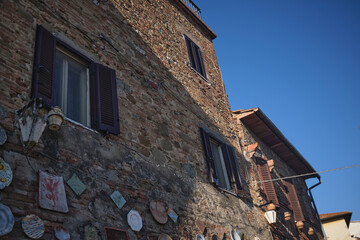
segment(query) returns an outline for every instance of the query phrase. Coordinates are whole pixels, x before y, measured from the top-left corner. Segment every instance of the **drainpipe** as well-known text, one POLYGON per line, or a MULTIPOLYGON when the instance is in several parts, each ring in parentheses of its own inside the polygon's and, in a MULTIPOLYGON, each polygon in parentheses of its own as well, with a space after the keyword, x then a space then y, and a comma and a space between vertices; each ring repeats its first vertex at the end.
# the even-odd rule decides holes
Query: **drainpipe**
POLYGON ((317 177, 319 181, 318 183, 314 185, 309 188, 308 188, 310 199, 314 207, 315 212, 318 219, 318 223, 319 223, 325 240, 327 240, 327 238, 325 232, 321 223, 320 217, 314 200, 311 190, 321 184, 321 177, 319 176, 317 177))

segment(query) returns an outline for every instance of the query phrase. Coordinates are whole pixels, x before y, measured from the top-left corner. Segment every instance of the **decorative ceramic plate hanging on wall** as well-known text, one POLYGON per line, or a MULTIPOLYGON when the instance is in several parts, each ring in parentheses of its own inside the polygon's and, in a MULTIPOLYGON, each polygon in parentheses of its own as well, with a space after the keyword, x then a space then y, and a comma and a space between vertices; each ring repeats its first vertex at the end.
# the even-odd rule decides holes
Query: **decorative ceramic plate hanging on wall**
POLYGON ((54 230, 55 234, 55 235, 58 240, 70 240, 70 233, 64 228, 60 226, 57 227, 56 226, 54 230))
POLYGON ((9 207, 0 203, 0 236, 6 235, 12 231, 14 223, 14 217, 9 207))
POLYGON ((196 236, 196 240, 205 240, 204 236, 201 234, 197 234, 196 236))
POLYGON ((43 236, 45 228, 44 225, 43 221, 37 216, 35 215, 28 215, 22 219, 22 227, 25 234, 29 237, 33 239, 37 239, 43 236))
POLYGON ((5 187, 9 186, 12 181, 13 175, 11 168, 0 156, 0 189, 4 189, 5 187))
POLYGON ((172 238, 167 234, 163 233, 159 235, 158 240, 172 240, 172 238))
POLYGON ((231 232, 231 236, 232 240, 241 240, 240 236, 239 235, 236 230, 233 229, 231 232))
POLYGON ((127 221, 129 225, 133 231, 140 231, 142 227, 142 219, 139 213, 135 210, 131 210, 127 215, 127 221))
POLYGON ((166 209, 166 203, 159 201, 151 201, 150 204, 150 210, 152 214, 152 215, 157 222, 161 224, 165 224, 168 220, 168 217, 166 209))
POLYGON ((66 198, 66 194, 63 181, 63 177, 52 175, 42 171, 39 171, 39 204, 41 208, 52 210, 60 212, 67 213, 68 211, 68 207, 66 198))
POLYGON ((178 216, 172 208, 169 208, 168 211, 168 215, 176 224, 178 217, 178 216))
POLYGON ((7 138, 7 136, 5 131, 0 125, 0 146, 4 144, 6 142, 7 138))

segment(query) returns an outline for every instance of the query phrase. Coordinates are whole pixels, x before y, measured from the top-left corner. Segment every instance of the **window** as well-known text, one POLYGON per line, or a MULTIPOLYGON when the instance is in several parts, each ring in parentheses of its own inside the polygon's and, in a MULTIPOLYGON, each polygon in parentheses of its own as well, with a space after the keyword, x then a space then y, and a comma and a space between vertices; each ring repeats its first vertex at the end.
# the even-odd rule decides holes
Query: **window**
POLYGON ((192 68, 194 69, 201 75, 205 78, 207 78, 206 75, 205 68, 203 60, 202 54, 199 47, 190 39, 185 35, 185 40, 187 47, 190 63, 192 68))
POLYGON ((287 191, 287 197, 289 201, 291 209, 292 209, 294 216, 295 221, 303 221, 305 220, 304 217, 299 200, 293 183, 291 179, 286 179, 284 182, 285 187, 286 185, 287 191))
POLYGON ((273 182, 268 180, 272 180, 272 179, 268 165, 266 160, 265 159, 256 157, 256 162, 261 179, 267 199, 268 202, 271 202, 270 201, 276 205, 277 206, 279 206, 279 202, 277 196, 273 182))
POLYGON ((233 147, 224 143, 202 128, 200 128, 201 135, 206 158, 209 171, 210 182, 223 189, 232 191, 237 194, 242 188, 241 183, 241 178, 238 164, 233 147))
POLYGON ((119 120, 117 98, 115 70, 94 62, 51 34, 41 26, 37 26, 32 89, 32 98, 42 98, 44 104, 49 107, 56 106, 60 106, 66 117, 70 119, 97 130, 115 134, 119 134, 119 120))

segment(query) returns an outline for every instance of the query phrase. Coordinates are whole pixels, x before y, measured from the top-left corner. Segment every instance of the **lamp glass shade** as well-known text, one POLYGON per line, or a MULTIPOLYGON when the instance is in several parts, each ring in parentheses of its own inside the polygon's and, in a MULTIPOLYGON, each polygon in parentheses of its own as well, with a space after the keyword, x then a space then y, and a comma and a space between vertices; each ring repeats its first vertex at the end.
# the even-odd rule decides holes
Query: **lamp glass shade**
POLYGON ((265 212, 265 217, 269 223, 270 224, 276 223, 276 211, 272 210, 265 212))

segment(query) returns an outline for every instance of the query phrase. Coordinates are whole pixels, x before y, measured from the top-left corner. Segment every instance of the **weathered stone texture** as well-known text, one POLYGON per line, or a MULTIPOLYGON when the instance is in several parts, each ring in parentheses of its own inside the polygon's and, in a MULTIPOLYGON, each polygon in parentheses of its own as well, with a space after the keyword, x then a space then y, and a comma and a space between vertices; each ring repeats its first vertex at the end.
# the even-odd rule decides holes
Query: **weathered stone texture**
POLYGON ((204 124, 220 134, 235 147, 243 176, 246 174, 244 160, 241 156, 238 141, 234 133, 228 101, 211 39, 202 29, 188 18, 187 13, 176 7, 173 0, 149 1, 101 1, 98 6, 91 1, 45 1, 5 0, 0 2, 0 58, 0 124, 8 134, 8 142, 0 148, 0 155, 11 165, 14 175, 13 184, 0 192, 1 203, 8 205, 14 213, 16 221, 13 231, 1 239, 27 239, 21 229, 21 218, 28 214, 36 214, 44 220, 47 229, 43 239, 53 239, 53 226, 62 225, 70 231, 72 239, 84 239, 84 227, 90 224, 94 225, 104 240, 104 226, 126 229, 132 239, 153 239, 164 231, 176 239, 187 239, 190 235, 194 237, 200 230, 195 223, 197 219, 204 223, 208 231, 208 236, 224 231, 228 232, 237 225, 250 237, 258 236, 262 239, 270 239, 268 228, 261 211, 253 205, 246 183, 240 198, 221 192, 208 182, 208 171, 205 160, 199 130, 199 123, 204 124), (118 99, 121 132, 118 136, 110 135, 106 136, 68 121, 56 133, 46 129, 37 145, 26 153, 20 143, 18 131, 14 125, 15 112, 30 102, 36 27, 37 23, 59 36, 63 36, 96 61, 116 70, 118 99), (69 209, 67 214, 40 209, 37 200, 38 190, 37 173, 38 169, 62 176, 66 182, 74 172, 88 188, 79 197, 65 184, 69 209), (148 207, 150 200, 164 200, 180 216, 177 223, 169 222, 165 225, 159 225, 152 217, 148 207), (185 33, 202 49, 208 82, 191 69, 184 39, 185 33), (134 233, 126 223, 126 214, 132 209, 138 210, 143 218, 143 230, 134 233), (115 189, 122 193, 127 202, 122 209, 118 209, 109 196, 115 189), (109 37, 117 51, 99 37, 101 33, 109 37))

